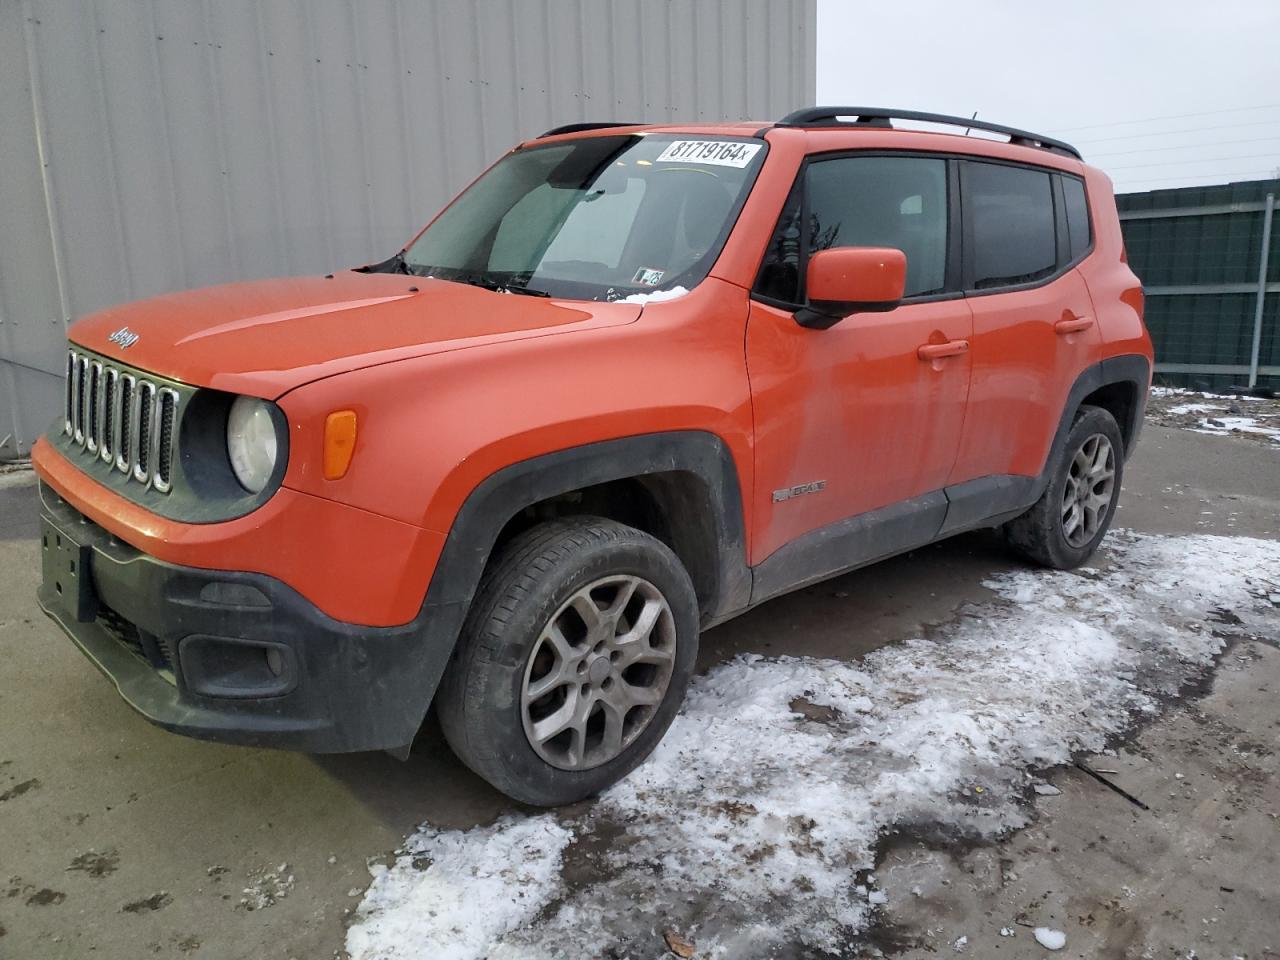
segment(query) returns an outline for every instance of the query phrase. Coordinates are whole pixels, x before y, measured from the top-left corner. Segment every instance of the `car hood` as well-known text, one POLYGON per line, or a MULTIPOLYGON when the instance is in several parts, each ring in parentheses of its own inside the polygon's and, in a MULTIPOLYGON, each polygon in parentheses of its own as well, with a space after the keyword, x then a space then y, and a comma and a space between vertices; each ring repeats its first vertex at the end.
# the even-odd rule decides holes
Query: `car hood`
POLYGON ((633 322, 642 308, 636 304, 569 301, 494 292, 469 285, 397 274, 371 274, 348 271, 328 277, 303 277, 246 282, 170 294, 107 309, 76 322, 68 334, 74 343, 129 365, 187 383, 272 398, 304 383, 361 367, 500 340, 633 322))

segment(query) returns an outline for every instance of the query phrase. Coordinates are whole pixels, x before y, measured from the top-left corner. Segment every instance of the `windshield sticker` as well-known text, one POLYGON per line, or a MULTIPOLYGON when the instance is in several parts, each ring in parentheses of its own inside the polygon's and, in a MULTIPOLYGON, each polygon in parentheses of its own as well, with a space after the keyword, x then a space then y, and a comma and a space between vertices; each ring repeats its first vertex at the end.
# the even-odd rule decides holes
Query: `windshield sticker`
POLYGON ((633 284, 649 286, 656 286, 660 283, 665 271, 658 269, 641 267, 636 273, 633 278, 633 284))
POLYGON ((746 166, 754 157, 763 145, 731 141, 678 140, 670 143, 657 159, 657 162, 678 162, 707 164, 741 168, 746 166))

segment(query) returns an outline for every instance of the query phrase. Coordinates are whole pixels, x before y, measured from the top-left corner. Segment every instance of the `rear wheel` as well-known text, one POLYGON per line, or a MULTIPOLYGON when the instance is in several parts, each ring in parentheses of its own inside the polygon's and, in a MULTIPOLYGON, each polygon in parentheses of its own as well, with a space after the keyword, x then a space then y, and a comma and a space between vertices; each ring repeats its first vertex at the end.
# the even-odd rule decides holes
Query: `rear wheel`
POLYGON ((1008 523, 1005 529, 1007 539, 1022 554, 1042 565, 1058 569, 1077 567, 1092 555, 1104 536, 1114 514, 1120 490, 1123 468, 1123 440, 1113 415, 1102 408, 1087 406, 1081 408, 1061 449, 1056 453, 1048 484, 1039 501, 1023 515, 1008 523))
POLYGON ((574 518, 539 525, 513 540, 486 574, 437 697, 438 713, 447 740, 463 762, 504 793, 529 804, 554 805, 571 802, 598 792, 625 776, 651 752, 678 711, 696 658, 698 627, 697 602, 688 574, 670 549, 650 535, 615 522, 596 518, 574 518))

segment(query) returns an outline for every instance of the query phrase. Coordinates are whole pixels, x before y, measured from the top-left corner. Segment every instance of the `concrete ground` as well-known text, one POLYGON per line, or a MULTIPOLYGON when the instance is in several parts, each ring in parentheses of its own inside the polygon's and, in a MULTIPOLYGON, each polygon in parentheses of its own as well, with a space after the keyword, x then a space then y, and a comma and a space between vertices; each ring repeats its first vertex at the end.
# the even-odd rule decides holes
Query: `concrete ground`
MULTIPOLYGON (((381 754, 321 758, 206 744, 166 734, 140 720, 36 607, 35 488, 21 479, 0 475, 0 883, 0 958, 333 958, 344 944, 344 921, 369 882, 366 857, 386 856, 423 819, 445 828, 478 825, 516 807, 456 763, 433 729, 426 730, 407 764, 381 754)), ((915 957, 961 949, 973 956, 1043 957, 1030 927, 1046 925, 1068 932, 1065 957, 1280 957, 1280 796, 1274 752, 1280 744, 1280 653, 1267 641, 1236 641, 1201 698, 1187 698, 1115 753, 1080 761, 1119 790, 1075 767, 1053 776, 1062 795, 1039 798, 1037 823, 998 844, 973 847, 935 838, 889 837, 878 871, 891 901, 866 950, 915 957)), ((991 534, 968 535, 772 602, 703 636, 702 667, 746 651, 852 658, 950 618, 961 603, 986 597, 983 578, 1014 563, 991 534), (858 644, 847 642, 850 622, 862 624, 858 644)), ((1117 525, 1154 533, 1205 533, 1280 538, 1280 453, 1259 444, 1150 425, 1129 468, 1117 525)))

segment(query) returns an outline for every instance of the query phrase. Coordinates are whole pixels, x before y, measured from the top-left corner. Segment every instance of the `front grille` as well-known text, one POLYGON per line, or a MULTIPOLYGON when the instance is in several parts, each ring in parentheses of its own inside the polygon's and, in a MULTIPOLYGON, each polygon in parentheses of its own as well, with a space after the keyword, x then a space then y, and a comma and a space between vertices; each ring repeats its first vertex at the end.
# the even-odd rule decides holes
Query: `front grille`
POLYGON ((115 467, 129 478, 165 494, 171 489, 174 442, 180 397, 177 391, 75 349, 70 349, 67 363, 67 385, 64 394, 64 433, 83 449, 115 467))

